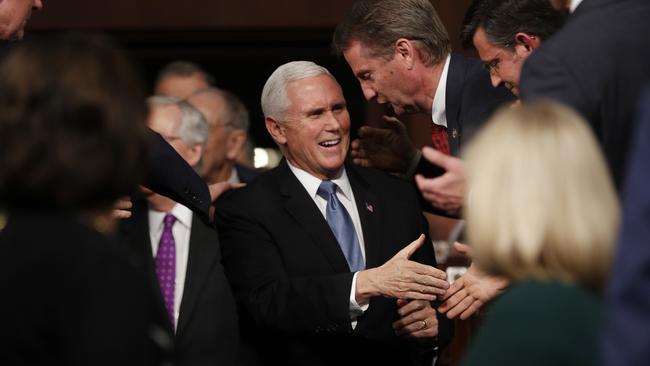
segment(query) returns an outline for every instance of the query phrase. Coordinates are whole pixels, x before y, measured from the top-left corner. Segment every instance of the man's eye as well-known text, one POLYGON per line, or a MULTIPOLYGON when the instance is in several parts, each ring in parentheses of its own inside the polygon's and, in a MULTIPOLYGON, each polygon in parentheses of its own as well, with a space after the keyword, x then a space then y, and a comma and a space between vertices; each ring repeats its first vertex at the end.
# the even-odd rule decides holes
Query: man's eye
POLYGON ((371 80, 371 74, 368 72, 364 73, 363 73, 360 78, 365 81, 370 80, 371 80))

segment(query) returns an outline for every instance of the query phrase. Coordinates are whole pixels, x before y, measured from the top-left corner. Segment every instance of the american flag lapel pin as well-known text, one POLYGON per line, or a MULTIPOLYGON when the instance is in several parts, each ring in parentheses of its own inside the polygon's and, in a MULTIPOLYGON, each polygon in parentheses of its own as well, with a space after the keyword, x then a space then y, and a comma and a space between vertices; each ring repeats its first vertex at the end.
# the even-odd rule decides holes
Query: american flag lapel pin
POLYGON ((370 204, 366 202, 365 205, 366 205, 366 209, 370 212, 373 213, 374 211, 373 205, 370 204))

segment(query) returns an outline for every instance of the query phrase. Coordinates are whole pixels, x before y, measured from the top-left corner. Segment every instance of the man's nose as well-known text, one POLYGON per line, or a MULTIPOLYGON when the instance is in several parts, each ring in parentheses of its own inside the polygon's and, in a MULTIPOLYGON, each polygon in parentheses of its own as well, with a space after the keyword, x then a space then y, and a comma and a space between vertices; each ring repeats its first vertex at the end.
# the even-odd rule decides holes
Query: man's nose
POLYGON ((366 100, 370 100, 376 97, 377 95, 376 91, 373 88, 362 82, 361 85, 362 90, 365 98, 366 100))
POLYGON ((496 73, 492 72, 491 71, 490 76, 491 82, 493 87, 498 87, 502 82, 502 80, 496 73))
POLYGON ((36 10, 41 10, 43 7, 43 0, 34 0, 32 6, 33 9, 36 10))

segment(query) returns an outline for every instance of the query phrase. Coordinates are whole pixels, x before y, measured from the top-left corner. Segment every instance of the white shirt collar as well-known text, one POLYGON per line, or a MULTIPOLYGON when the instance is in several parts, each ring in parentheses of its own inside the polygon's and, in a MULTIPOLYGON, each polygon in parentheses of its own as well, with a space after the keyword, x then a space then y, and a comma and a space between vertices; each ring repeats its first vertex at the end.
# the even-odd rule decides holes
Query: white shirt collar
MULTIPOLYGON (((187 228, 191 227, 192 218, 193 214, 191 210, 185 206, 177 203, 172 209, 169 213, 176 217, 177 221, 187 228)), ((154 227, 158 228, 162 227, 164 218, 167 213, 150 209, 149 210, 149 221, 152 228, 154 227)))
POLYGON ((579 6, 582 1, 583 0, 571 0, 570 7, 570 11, 571 13, 575 11, 575 9, 579 6))
MULTIPOLYGON (((322 180, 299 168, 293 165, 287 160, 288 165, 290 169, 306 190, 312 199, 317 198, 317 192, 322 180)), ((347 200, 352 201, 352 189, 344 166, 338 175, 338 176, 330 180, 338 186, 338 190, 347 200)))
POLYGON ((234 165, 231 170, 231 174, 227 181, 228 182, 232 184, 240 183, 240 179, 239 177, 236 169, 234 165))
POLYGON ((431 116, 434 124, 442 126, 447 127, 446 108, 446 89, 447 79, 451 56, 449 53, 446 58, 445 64, 437 86, 435 94, 433 99, 431 116))

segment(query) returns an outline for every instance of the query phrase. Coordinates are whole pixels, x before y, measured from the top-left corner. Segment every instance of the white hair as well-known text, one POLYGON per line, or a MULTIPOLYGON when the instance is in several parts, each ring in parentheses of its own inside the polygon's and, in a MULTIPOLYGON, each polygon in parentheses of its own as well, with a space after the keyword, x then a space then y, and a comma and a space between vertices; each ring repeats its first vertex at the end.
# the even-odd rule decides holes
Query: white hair
POLYGON ((147 99, 147 103, 151 108, 155 107, 174 106, 180 109, 181 117, 181 122, 178 131, 179 136, 186 145, 191 146, 199 144, 204 146, 208 137, 208 125, 202 113, 188 102, 176 97, 166 96, 152 96, 147 99))
POLYGON ((308 61, 293 61, 279 66, 271 75, 266 82, 262 91, 261 104, 263 112, 265 117, 270 117, 281 122, 284 118, 286 112, 290 106, 287 94, 287 85, 291 82, 321 75, 327 75, 334 78, 327 69, 312 62, 308 61))

